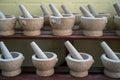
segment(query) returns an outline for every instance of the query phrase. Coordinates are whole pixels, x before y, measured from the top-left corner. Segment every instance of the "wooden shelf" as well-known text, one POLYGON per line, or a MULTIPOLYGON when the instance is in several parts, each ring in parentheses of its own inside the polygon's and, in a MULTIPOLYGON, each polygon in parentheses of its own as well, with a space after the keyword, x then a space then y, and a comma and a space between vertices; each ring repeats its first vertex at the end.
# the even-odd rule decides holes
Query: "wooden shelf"
POLYGON ((41 77, 37 75, 34 73, 23 73, 15 77, 9 78, 4 77, 0 76, 0 80, 120 80, 118 79, 114 79, 107 77, 102 74, 90 74, 86 77, 80 78, 72 77, 71 75, 67 74, 55 74, 49 77, 41 77))
POLYGON ((4 77, 0 75, 0 80, 118 80, 120 79, 116 79, 110 78, 108 77, 103 74, 103 68, 91 68, 89 72, 89 75, 85 77, 80 78, 74 77, 69 74, 69 69, 67 67, 63 67, 55 68, 55 72, 52 76, 48 77, 41 77, 37 75, 36 76, 35 69, 34 67, 23 67, 22 69, 22 73, 19 75, 14 77, 8 78, 10 77, 6 78, 8 77, 4 77))
POLYGON ((42 39, 57 40, 63 39, 70 40, 79 40, 77 39, 84 40, 120 40, 120 37, 116 35, 115 31, 104 31, 104 32, 103 36, 99 37, 90 37, 82 35, 82 31, 80 31, 76 30, 78 31, 73 31, 73 34, 70 36, 58 36, 52 35, 52 32, 50 31, 43 31, 42 30, 41 35, 37 36, 27 36, 23 35, 23 32, 21 31, 16 31, 15 35, 7 36, 0 36, 0 39, 42 39))
MULTIPOLYGON (((69 73, 69 69, 67 67, 63 67, 61 66, 57 68, 55 68, 55 74, 49 77, 41 77, 37 75, 36 76, 35 69, 34 67, 22 67, 22 73, 19 75, 15 77, 9 78, 1 76, 1 73, 0 76, 0 80, 81 80, 79 79, 84 80, 116 80, 118 79, 113 79, 105 76, 103 73, 103 67, 93 68, 92 67, 89 71, 89 75, 86 77, 80 78, 72 77, 69 73)), ((71 40, 72 44, 74 41, 75 40, 120 40, 120 37, 116 35, 115 31, 104 31, 104 32, 103 36, 99 37, 91 37, 85 36, 81 33, 83 32, 81 31, 76 30, 78 31, 73 31, 73 34, 70 36, 57 36, 53 35, 51 31, 43 31, 42 30, 41 35, 37 36, 27 36, 23 35, 23 31, 16 31, 15 35, 7 36, 0 36, 0 39, 18 39, 16 40, 21 39, 21 40, 24 39, 32 39, 47 40, 71 40)))

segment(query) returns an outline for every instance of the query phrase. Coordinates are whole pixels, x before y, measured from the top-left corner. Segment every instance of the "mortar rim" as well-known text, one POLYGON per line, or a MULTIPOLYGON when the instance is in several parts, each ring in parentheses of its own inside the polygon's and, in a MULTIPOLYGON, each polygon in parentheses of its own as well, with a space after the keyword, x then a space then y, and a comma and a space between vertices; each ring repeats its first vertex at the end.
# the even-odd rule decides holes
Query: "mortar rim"
POLYGON ((67 19, 71 18, 75 18, 75 15, 65 14, 66 15, 71 15, 67 17, 60 17, 54 16, 50 16, 50 20, 52 17, 53 19, 56 18, 60 19, 64 19, 69 18, 67 19))
MULTIPOLYGON (((107 57, 105 53, 104 52, 101 56, 101 60, 103 60, 103 59, 111 62, 118 63, 119 62, 120 64, 120 59, 118 60, 111 59, 107 57)), ((119 54, 120 56, 120 53, 119 52, 115 52, 115 54, 119 54)))
POLYGON ((0 18, 1 22, 3 20, 13 20, 17 18, 13 15, 5 15, 6 17, 6 19, 4 19, 0 18))
POLYGON ((107 20, 107 17, 100 17, 96 18, 88 17, 81 16, 80 18, 82 19, 91 20, 107 20))
POLYGON ((88 56, 87 57, 89 58, 82 60, 80 60, 72 58, 70 54, 67 55, 65 59, 67 60, 67 59, 77 62, 84 62, 92 60, 94 61, 93 57, 89 54, 81 52, 78 53, 88 56))
POLYGON ((18 16, 18 19, 29 20, 41 19, 45 19, 44 18, 43 16, 37 16, 34 18, 25 18, 21 16, 18 16))
POLYGON ((57 59, 57 55, 55 53, 51 52, 43 52, 46 54, 52 54, 52 57, 51 57, 47 59, 41 59, 37 58, 35 54, 32 55, 32 60, 43 61, 50 61, 55 59, 56 57, 57 59))
POLYGON ((120 16, 116 15, 114 15, 115 20, 116 19, 120 19, 120 16))
POLYGON ((11 54, 15 54, 13 53, 18 54, 18 56, 12 59, 4 59, 2 58, 2 54, 0 54, 0 61, 7 62, 8 62, 21 59, 22 57, 24 60, 24 57, 22 53, 18 52, 10 52, 11 54))

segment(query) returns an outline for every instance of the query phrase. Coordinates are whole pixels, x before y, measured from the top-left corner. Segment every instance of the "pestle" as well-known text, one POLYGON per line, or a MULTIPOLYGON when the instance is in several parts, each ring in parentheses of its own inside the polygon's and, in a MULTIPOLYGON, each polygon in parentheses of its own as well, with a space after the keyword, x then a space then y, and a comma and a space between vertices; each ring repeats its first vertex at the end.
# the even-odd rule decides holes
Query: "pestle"
POLYGON ((117 2, 116 1, 113 5, 118 15, 119 17, 120 15, 120 4, 117 2))
POLYGON ((0 10, 0 18, 2 19, 6 19, 6 17, 0 10))
POLYGON ((45 16, 51 16, 50 12, 49 12, 45 6, 46 5, 42 5, 40 6, 42 10, 43 11, 45 16))
POLYGON ((3 42, 0 42, 0 45, 1 51, 5 59, 13 59, 12 55, 11 54, 3 42))
POLYGON ((98 14, 95 10, 92 5, 88 4, 88 8, 93 15, 98 15, 98 14))
POLYGON ((32 43, 31 41, 31 46, 33 49, 38 58, 43 59, 48 59, 48 58, 44 53, 38 46, 34 41, 32 43))
POLYGON ((89 11, 82 6, 81 5, 80 9, 84 16, 86 17, 90 17, 95 18, 89 11))
POLYGON ((69 52, 73 58, 81 60, 85 60, 83 58, 79 53, 73 46, 69 41, 67 41, 64 43, 69 52))
POLYGON ((62 8, 65 13, 65 14, 69 14, 73 15, 73 14, 65 5, 61 5, 62 8))
POLYGON ((115 60, 120 60, 115 54, 112 50, 106 43, 104 40, 102 43, 101 41, 101 45, 108 57, 115 60))
POLYGON ((54 4, 49 4, 49 6, 53 12, 55 16, 59 17, 63 17, 56 7, 55 8, 54 4))
POLYGON ((33 18, 29 12, 25 7, 24 5, 20 4, 19 7, 24 16, 24 18, 28 18, 32 19, 33 18))

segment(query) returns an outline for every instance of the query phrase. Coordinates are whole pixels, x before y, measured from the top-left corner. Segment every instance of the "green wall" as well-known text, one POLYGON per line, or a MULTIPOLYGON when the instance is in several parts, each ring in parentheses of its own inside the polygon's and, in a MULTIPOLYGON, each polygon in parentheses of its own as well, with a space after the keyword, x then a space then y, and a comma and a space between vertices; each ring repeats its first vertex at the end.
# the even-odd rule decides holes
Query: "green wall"
MULTIPOLYGON (((20 4, 24 4, 28 10, 29 10, 32 15, 43 15, 42 10, 41 12, 40 6, 41 4, 45 4, 50 11, 48 4, 49 6, 49 3, 53 3, 58 8, 61 13, 63 13, 63 12, 60 6, 62 5, 60 4, 65 4, 72 12, 77 13, 81 13, 79 9, 80 6, 87 6, 89 4, 93 5, 97 12, 104 13, 110 13, 111 15, 110 21, 110 25, 107 26, 107 29, 114 29, 115 26, 113 22, 113 15, 116 14, 116 13, 112 5, 113 3, 117 1, 120 2, 120 0, 0 0, 0 10, 6 14, 16 15, 15 16, 17 17, 21 15, 20 9, 19 9, 18 5, 20 4)), ((34 54, 34 53, 31 47, 30 48, 30 43, 31 41, 35 41, 40 47, 42 50, 47 51, 54 52, 58 55, 59 59, 58 66, 64 62, 64 59, 66 55, 65 51, 65 47, 63 43, 66 41, 64 40, 35 40, 31 39, 33 40, 2 40, 0 41, 4 41, 7 46, 8 47, 10 51, 17 51, 23 53, 24 57, 25 55, 25 60, 23 65, 26 66, 30 66, 32 65, 31 58, 32 54, 34 54)), ((102 66, 100 59, 100 57, 103 52, 102 47, 101 49, 100 44, 101 40, 76 40, 74 43, 74 44, 78 51, 88 53, 94 56, 95 62, 93 66, 97 67, 102 66)), ((119 52, 120 52, 120 44, 119 46, 120 42, 116 40, 108 40, 107 42, 114 51, 119 52)), ((16 27, 20 27, 18 23, 16 27)))

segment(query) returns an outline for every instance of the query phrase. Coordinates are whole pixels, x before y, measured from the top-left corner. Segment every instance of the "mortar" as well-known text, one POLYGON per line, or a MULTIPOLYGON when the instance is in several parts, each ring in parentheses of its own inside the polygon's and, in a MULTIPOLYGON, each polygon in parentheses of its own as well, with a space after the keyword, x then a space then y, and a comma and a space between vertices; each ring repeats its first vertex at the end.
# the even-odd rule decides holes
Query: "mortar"
POLYGON ((6 36, 9 35, 13 35, 15 33, 14 28, 16 24, 16 20, 17 20, 15 16, 11 15, 6 15, 6 19, 0 19, 0 35, 6 36))
POLYGON ((41 30, 42 26, 43 28, 44 18, 39 16, 34 16, 34 18, 26 18, 19 16, 18 20, 19 22, 19 23, 23 29, 24 30, 23 33, 24 35, 29 36, 37 36, 41 34, 40 28, 41 30))
MULTIPOLYGON (((102 54, 101 59, 102 63, 104 67, 104 74, 109 77, 114 78, 120 78, 120 60, 114 60, 107 57, 106 54, 102 54)), ((116 54, 120 59, 120 53, 116 53, 116 54)))
POLYGON ((21 66, 23 62, 24 58, 24 57, 21 53, 17 52, 11 52, 11 53, 13 57, 13 59, 4 59, 3 55, 0 55, 0 67, 2 71, 2 75, 7 77, 11 77, 19 75, 21 72, 21 66))
POLYGON ((116 26, 116 33, 119 37, 120 35, 120 17, 118 16, 114 16, 114 22, 116 26))
POLYGON ((63 17, 59 17, 51 16, 50 19, 50 23, 52 27, 52 31, 53 35, 60 36, 67 36, 72 35, 72 29, 74 25, 75 20, 75 16, 74 15, 72 16, 68 14, 64 14, 66 15, 63 15, 63 17))
POLYGON ((103 36, 103 31, 107 23, 107 17, 99 17, 97 18, 85 17, 82 16, 81 19, 81 23, 83 27, 83 34, 86 36, 97 36, 95 37, 99 36, 103 36))
POLYGON ((81 56, 85 59, 84 60, 80 60, 72 58, 70 54, 66 56, 68 57, 65 58, 68 66, 70 70, 70 74, 75 77, 84 77, 88 75, 88 71, 89 69, 92 65, 94 61, 91 55, 85 53, 81 53, 80 51, 81 56))
POLYGON ((44 76, 44 77, 53 75, 54 73, 54 68, 56 64, 56 63, 58 60, 57 55, 55 53, 49 52, 45 52, 45 53, 48 58, 49 59, 40 59, 35 56, 37 55, 32 55, 32 61, 35 68, 36 66, 36 74, 40 76, 44 76))

